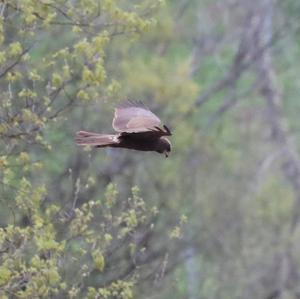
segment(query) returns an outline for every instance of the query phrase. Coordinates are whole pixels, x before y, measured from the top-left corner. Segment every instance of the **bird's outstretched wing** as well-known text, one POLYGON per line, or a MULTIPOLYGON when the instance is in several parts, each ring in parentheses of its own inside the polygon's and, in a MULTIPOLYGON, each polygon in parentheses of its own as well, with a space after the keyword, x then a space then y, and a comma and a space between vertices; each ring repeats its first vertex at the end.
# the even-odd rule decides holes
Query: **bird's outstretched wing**
POLYGON ((130 133, 137 133, 148 132, 154 135, 154 134, 158 136, 171 135, 170 130, 165 126, 162 127, 166 130, 165 131, 160 128, 161 120, 153 113, 141 102, 127 102, 124 104, 120 105, 115 108, 115 112, 113 121, 112 125, 115 130, 123 134, 130 133))
POLYGON ((159 126, 161 122, 159 118, 140 102, 127 102, 124 104, 122 104, 116 107, 113 121, 112 125, 114 129, 118 132, 123 132, 132 133, 143 132, 148 131, 156 126, 159 126))

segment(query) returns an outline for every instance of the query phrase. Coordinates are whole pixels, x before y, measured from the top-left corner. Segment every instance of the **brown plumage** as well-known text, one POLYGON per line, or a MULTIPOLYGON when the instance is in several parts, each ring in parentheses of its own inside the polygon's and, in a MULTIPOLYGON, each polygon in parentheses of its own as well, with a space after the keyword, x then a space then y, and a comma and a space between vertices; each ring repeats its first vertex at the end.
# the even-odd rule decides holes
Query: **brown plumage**
POLYGON ((124 148, 142 151, 154 151, 163 154, 167 157, 171 150, 171 142, 164 136, 170 136, 172 135, 169 129, 164 125, 160 129, 161 120, 144 105, 141 103, 129 102, 115 108, 115 112, 112 125, 114 129, 119 134, 101 134, 83 131, 76 132, 76 143, 82 146, 107 147, 111 147, 124 148))

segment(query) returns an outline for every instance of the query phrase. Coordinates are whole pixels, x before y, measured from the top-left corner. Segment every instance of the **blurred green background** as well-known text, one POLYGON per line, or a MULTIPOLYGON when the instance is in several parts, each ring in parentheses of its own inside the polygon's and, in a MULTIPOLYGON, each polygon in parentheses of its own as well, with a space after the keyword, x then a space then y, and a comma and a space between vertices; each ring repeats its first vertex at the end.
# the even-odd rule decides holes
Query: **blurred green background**
POLYGON ((300 299, 300 222, 299 79, 300 29, 299 25, 300 3, 296 0, 168 0, 121 0, 5 0, 0 2, 0 159, 1 195, 0 200, 0 298, 74 298, 253 299, 300 299), (114 106, 129 99, 140 100, 159 116, 172 130, 172 152, 168 160, 158 154, 115 149, 86 149, 77 147, 74 141, 75 131, 82 130, 110 133, 114 106))

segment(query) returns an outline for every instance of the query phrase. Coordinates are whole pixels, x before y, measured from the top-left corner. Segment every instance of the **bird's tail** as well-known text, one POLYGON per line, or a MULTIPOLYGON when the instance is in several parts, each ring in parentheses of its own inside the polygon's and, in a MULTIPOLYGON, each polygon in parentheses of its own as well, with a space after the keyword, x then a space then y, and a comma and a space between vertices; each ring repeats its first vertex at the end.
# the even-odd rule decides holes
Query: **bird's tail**
POLYGON ((75 140, 77 144, 77 145, 84 146, 85 146, 106 147, 115 145, 119 143, 118 137, 117 135, 107 134, 101 134, 84 131, 80 131, 76 133, 76 137, 75 140))

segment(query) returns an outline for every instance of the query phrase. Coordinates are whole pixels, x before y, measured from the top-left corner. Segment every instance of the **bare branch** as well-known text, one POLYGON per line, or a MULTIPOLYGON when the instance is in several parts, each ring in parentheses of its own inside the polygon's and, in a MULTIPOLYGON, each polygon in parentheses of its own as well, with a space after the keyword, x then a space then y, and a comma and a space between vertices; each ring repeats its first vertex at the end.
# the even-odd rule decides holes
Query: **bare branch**
POLYGON ((13 69, 21 60, 24 55, 29 52, 29 51, 33 46, 33 45, 29 47, 24 50, 23 51, 19 56, 16 61, 15 61, 11 64, 5 69, 0 73, 0 78, 4 77, 7 73, 13 69))

